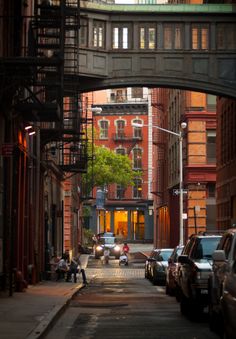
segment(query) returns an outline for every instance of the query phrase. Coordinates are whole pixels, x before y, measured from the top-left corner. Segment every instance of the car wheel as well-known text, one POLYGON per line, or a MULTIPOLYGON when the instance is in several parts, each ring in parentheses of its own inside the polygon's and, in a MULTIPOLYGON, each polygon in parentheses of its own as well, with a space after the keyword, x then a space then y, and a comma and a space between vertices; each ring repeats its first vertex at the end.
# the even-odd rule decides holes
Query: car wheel
POLYGON ((166 295, 170 295, 170 289, 168 284, 166 282, 166 286, 165 291, 166 295))

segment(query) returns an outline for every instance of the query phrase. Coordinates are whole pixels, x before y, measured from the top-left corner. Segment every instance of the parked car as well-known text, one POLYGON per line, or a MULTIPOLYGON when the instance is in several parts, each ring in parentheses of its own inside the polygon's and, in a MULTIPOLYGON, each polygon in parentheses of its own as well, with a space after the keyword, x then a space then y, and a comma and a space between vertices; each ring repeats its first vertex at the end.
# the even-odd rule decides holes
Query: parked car
POLYGON ((146 258, 145 265, 145 278, 150 279, 151 277, 151 262, 155 260, 155 255, 158 250, 159 252, 159 249, 155 249, 150 253, 149 257, 146 258))
POLYGON ((152 281, 154 285, 165 285, 166 281, 166 269, 168 264, 168 260, 171 255, 173 251, 173 249, 160 249, 155 252, 153 259, 150 263, 150 278, 152 281))
POLYGON ((234 320, 236 313, 236 277, 235 273, 236 266, 235 262, 236 258, 236 228, 232 228, 226 231, 225 231, 221 239, 217 248, 213 253, 213 272, 208 282, 209 304, 208 306, 209 310, 209 321, 211 329, 221 332, 223 331, 223 322, 227 324, 228 334, 233 328, 236 330, 235 325, 232 321, 232 315, 231 310, 234 309, 234 320), (232 302, 231 298, 235 298, 234 302, 232 302), (231 283, 234 282, 234 285, 231 283))
POLYGON ((209 277, 212 273, 212 254, 216 248, 221 238, 221 235, 208 235, 200 234, 191 236, 191 237, 184 248, 182 253, 178 258, 178 271, 176 276, 177 282, 177 287, 178 299, 180 302, 180 309, 182 313, 190 316, 193 315, 200 315, 208 304, 208 281, 209 277))
POLYGON ((174 295, 175 294, 176 284, 176 268, 178 256, 182 253, 184 246, 176 246, 173 251, 169 259, 168 260, 168 264, 166 270, 166 294, 170 295, 174 295))
POLYGON ((95 258, 97 259, 103 256, 105 248, 108 248, 110 252, 110 256, 115 256, 116 259, 119 259, 121 253, 121 249, 119 245, 117 244, 117 240, 116 238, 111 236, 105 237, 106 236, 101 236, 98 241, 95 248, 95 258))

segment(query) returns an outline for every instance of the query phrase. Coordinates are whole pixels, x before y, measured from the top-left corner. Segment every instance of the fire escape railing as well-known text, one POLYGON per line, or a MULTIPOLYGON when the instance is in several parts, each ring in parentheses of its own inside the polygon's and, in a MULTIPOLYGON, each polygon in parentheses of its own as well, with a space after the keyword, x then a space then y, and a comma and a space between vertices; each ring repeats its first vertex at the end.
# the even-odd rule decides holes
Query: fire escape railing
MULTIPOLYGON (((85 170, 87 142, 88 142, 86 129, 91 122, 84 114, 80 103, 78 73, 78 35, 80 24, 80 15, 79 0, 34 0, 34 13, 14 19, 21 27, 16 31, 18 35, 15 39, 17 43, 13 50, 6 53, 0 57, 0 97, 9 97, 9 88, 14 96, 13 104, 15 111, 15 116, 19 116, 23 121, 37 124, 41 132, 41 143, 45 150, 58 148, 58 157, 54 157, 53 161, 64 171, 80 172, 85 170)), ((0 24, 7 27, 7 23, 14 18, 0 17, 0 24)))

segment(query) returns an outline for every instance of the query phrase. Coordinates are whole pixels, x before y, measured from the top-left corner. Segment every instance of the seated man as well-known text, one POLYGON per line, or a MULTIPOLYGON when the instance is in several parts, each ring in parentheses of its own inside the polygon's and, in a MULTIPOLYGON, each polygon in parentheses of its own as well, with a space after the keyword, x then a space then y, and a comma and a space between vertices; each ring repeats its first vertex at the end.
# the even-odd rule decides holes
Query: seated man
POLYGON ((70 264, 70 268, 67 274, 67 278, 66 281, 71 281, 71 277, 73 273, 74 283, 78 282, 77 281, 77 275, 78 271, 79 273, 81 272, 83 280, 83 284, 87 284, 86 276, 84 268, 81 268, 81 264, 79 256, 77 257, 73 257, 70 264))
POLYGON ((62 278, 64 279, 65 278, 65 274, 69 271, 69 269, 66 259, 67 258, 63 255, 61 259, 59 260, 56 271, 57 275, 57 281, 61 279, 62 278))

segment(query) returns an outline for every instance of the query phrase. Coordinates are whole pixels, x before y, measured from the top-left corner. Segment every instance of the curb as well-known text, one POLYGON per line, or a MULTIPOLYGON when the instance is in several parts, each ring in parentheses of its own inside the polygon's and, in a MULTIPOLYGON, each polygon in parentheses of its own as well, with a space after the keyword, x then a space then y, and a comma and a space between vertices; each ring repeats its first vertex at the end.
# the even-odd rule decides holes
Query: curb
POLYGON ((79 286, 75 288, 75 289, 63 304, 54 306, 49 312, 43 319, 40 323, 40 324, 35 327, 32 331, 26 338, 27 339, 39 339, 44 337, 52 327, 61 315, 63 314, 74 295, 80 290, 84 288, 87 285, 80 284, 79 286))

